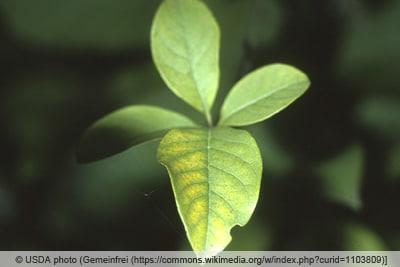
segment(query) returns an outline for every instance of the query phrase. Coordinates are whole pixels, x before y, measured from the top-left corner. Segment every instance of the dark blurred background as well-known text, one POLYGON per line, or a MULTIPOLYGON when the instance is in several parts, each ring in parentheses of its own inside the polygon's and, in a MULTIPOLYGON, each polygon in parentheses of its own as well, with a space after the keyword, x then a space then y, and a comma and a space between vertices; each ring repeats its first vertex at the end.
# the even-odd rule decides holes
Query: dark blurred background
MULTIPOLYGON (((149 32, 153 16, 160 1, 128 0, 0 0, 0 250, 173 250, 190 249, 176 209, 167 173, 155 160, 156 143, 143 145, 98 162, 82 165, 76 164, 75 153, 81 134, 92 122, 117 108, 132 104, 153 104, 184 112, 199 118, 198 114, 174 96, 163 83, 152 62, 149 47, 149 32)), ((244 227, 232 229, 233 240, 227 249, 232 250, 400 250, 400 68, 400 0, 302 0, 208 0, 208 4, 220 24, 222 35, 220 88, 214 110, 216 117, 223 97, 239 78, 259 66, 276 62, 292 64, 308 74, 312 82, 310 89, 292 105, 267 121, 248 128, 259 144, 264 162, 264 170, 259 202, 250 222, 244 227)))

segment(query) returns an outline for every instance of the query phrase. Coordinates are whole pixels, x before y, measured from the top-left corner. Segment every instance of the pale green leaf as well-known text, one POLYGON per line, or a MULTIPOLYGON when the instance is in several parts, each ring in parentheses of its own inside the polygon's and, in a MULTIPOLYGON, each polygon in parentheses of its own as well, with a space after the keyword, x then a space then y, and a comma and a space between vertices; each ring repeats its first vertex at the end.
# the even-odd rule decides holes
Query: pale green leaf
POLYGON ((310 82, 306 75, 299 70, 291 66, 282 64, 272 64, 260 68, 250 73, 240 80, 232 89, 226 98, 221 109, 220 125, 237 126, 242 126, 252 124, 266 119, 283 109, 303 94, 309 86, 310 82))
POLYGON ((194 250, 198 256, 213 255, 223 250, 231 240, 230 229, 236 225, 242 226, 247 223, 255 208, 259 194, 262 170, 262 160, 256 143, 247 131, 222 127, 215 128, 174 129, 167 133, 160 143, 158 150, 158 159, 167 169, 170 176, 179 213, 185 227, 188 238, 194 250))
POLYGON ((169 87, 176 95, 195 108, 210 117, 209 113, 215 98, 218 86, 219 74, 219 51, 220 35, 218 26, 213 16, 208 9, 202 2, 195 0, 164 0, 157 12, 153 22, 151 34, 151 48, 154 62, 163 79, 169 87))
POLYGON ((78 158, 79 162, 87 162, 101 159, 123 151, 128 148, 148 141, 161 139, 168 130, 179 127, 191 127, 196 126, 191 120, 180 114, 162 108, 143 105, 129 106, 110 113, 93 124, 84 134, 79 147, 78 158))

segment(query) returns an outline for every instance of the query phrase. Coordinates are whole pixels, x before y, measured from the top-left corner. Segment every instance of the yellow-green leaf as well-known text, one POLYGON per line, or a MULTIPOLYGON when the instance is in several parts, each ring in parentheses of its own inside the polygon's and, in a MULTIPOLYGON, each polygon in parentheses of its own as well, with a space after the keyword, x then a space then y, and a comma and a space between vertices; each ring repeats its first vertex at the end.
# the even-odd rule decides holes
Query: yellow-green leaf
POLYGON ((226 98, 221 109, 221 113, 219 125, 232 126, 243 126, 255 123, 266 119, 270 117, 286 107, 304 93, 311 84, 307 76, 299 70, 291 66, 283 64, 272 64, 260 68, 250 73, 240 80, 232 89, 226 98))
POLYGON ((236 225, 243 226, 248 222, 255 208, 259 194, 262 170, 262 160, 256 143, 252 137, 247 131, 224 127, 210 128, 174 129, 168 132, 161 141, 157 153, 158 159, 167 169, 170 176, 178 210, 186 230, 187 235, 193 249, 198 256, 213 255, 223 250, 231 240, 230 229, 236 225))
POLYGON ((190 119, 178 113, 165 109, 157 107, 144 105, 137 105, 122 108, 111 113, 100 119, 87 129, 82 138, 79 146, 78 159, 81 162, 88 162, 101 159, 113 155, 133 146, 152 140, 161 139, 168 130, 179 127, 194 127, 195 125, 190 119))
POLYGON ((154 62, 163 79, 171 90, 179 97, 192 106, 206 115, 207 119, 211 119, 209 113, 215 98, 218 86, 219 74, 219 52, 220 34, 218 25, 213 16, 206 6, 201 1, 195 0, 164 0, 157 12, 153 22, 151 33, 151 49, 154 62))

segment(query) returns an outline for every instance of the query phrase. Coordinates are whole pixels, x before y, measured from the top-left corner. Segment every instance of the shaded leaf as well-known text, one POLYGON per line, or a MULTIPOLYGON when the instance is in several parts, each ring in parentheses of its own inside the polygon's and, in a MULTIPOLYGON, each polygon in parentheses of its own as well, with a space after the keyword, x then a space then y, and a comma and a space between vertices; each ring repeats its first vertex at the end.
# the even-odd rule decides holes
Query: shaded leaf
POLYGON ((361 197, 361 189, 362 175, 364 160, 363 152, 360 146, 356 145, 353 145, 333 159, 318 166, 316 172, 321 178, 321 184, 324 195, 331 200, 345 205, 357 210, 362 206, 361 197))
POLYGON ((170 176, 179 213, 185 227, 188 237, 193 249, 199 255, 213 255, 223 250, 231 240, 230 231, 233 226, 246 224, 252 214, 258 199, 260 187, 262 168, 262 160, 257 146, 254 140, 247 131, 220 127, 209 129, 175 129, 170 131, 162 140, 158 149, 158 159, 167 169, 170 176))
POLYGON ((310 84, 306 75, 297 69, 291 66, 282 64, 271 64, 258 69, 250 73, 240 80, 232 89, 226 98, 221 109, 220 125, 241 126, 252 124, 266 119, 283 109, 304 93, 310 84))
POLYGON ((151 33, 151 48, 153 57, 155 64, 163 79, 172 91, 179 97, 189 104, 205 114, 209 118, 209 113, 217 92, 219 76, 219 49, 220 35, 218 25, 207 7, 199 1, 195 0, 164 0, 155 16, 151 33))
POLYGON ((383 251, 388 249, 384 241, 377 233, 368 227, 362 224, 355 222, 350 222, 343 224, 341 236, 343 247, 340 249, 350 251, 383 251))
POLYGON ((189 119, 182 115, 162 108, 143 105, 124 107, 107 115, 96 122, 84 133, 79 147, 78 158, 79 162, 87 162, 101 159, 120 152, 132 146, 153 140, 161 139, 168 130, 179 127, 192 127, 196 125, 189 119))

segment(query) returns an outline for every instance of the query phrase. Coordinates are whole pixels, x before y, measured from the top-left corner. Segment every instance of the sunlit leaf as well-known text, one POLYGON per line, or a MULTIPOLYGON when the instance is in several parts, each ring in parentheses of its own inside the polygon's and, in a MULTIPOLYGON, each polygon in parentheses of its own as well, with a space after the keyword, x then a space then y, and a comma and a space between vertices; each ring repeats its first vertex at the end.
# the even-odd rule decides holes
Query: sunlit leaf
POLYGON ((310 83, 306 75, 297 69, 291 66, 282 64, 273 64, 265 66, 250 73, 240 80, 232 89, 226 98, 221 110, 220 125, 241 126, 252 124, 266 119, 270 117, 286 107, 304 93, 307 89, 310 83))
POLYGON ((204 128, 192 129, 175 129, 170 131, 162 140, 158 149, 158 159, 168 170, 171 180, 179 213, 184 224, 188 237, 193 249, 199 255, 213 255, 223 250, 231 240, 230 230, 233 226, 246 224, 252 214, 258 199, 262 169, 262 160, 257 146, 254 140, 247 131, 221 127, 209 129, 204 128))
POLYGON ((208 9, 202 2, 195 0, 165 0, 161 5, 154 19, 151 34, 151 48, 154 62, 162 77, 171 90, 179 97, 189 104, 205 114, 209 119, 209 113, 217 92, 219 76, 218 56, 219 50, 220 35, 218 26, 212 15, 208 9))
POLYGON ((341 203, 354 209, 358 209, 362 206, 361 197, 361 189, 362 175, 364 164, 364 158, 362 148, 358 145, 353 145, 340 154, 336 157, 329 161, 325 162, 318 166, 316 172, 321 178, 321 184, 324 195, 329 199, 335 202, 341 203))
POLYGON ((191 127, 196 126, 191 120, 180 114, 162 108, 143 105, 125 107, 113 112, 102 118, 93 124, 84 134, 79 147, 78 158, 80 162, 87 162, 101 159, 120 152, 132 146, 153 140, 161 139, 168 130, 179 127, 191 127))

